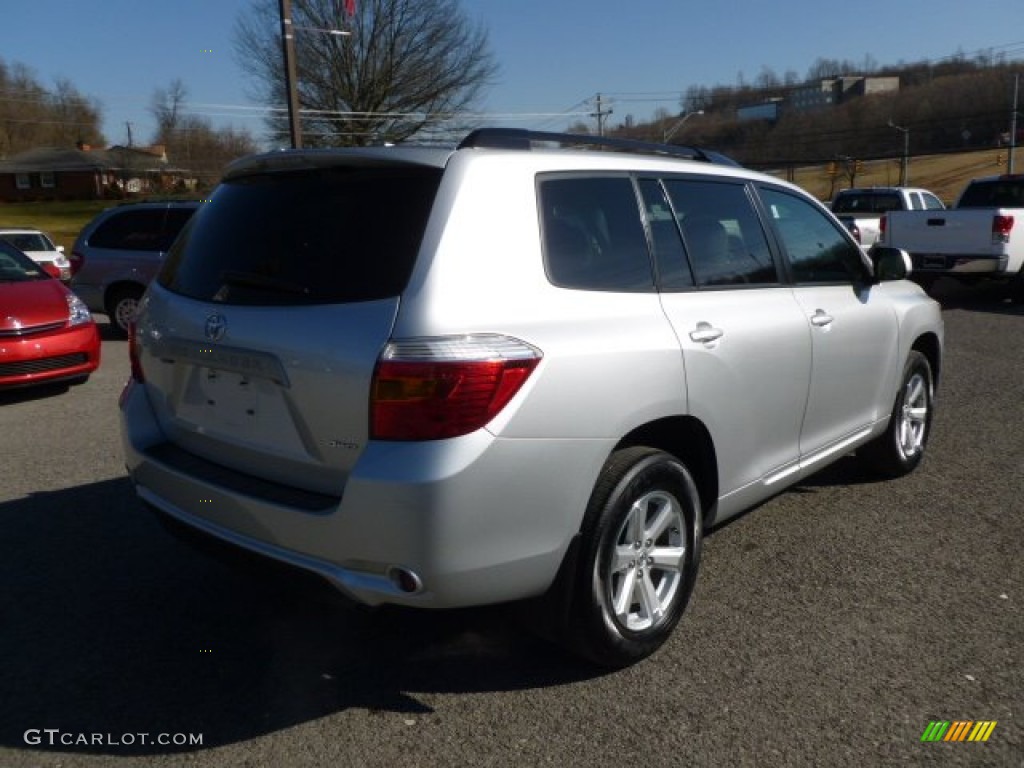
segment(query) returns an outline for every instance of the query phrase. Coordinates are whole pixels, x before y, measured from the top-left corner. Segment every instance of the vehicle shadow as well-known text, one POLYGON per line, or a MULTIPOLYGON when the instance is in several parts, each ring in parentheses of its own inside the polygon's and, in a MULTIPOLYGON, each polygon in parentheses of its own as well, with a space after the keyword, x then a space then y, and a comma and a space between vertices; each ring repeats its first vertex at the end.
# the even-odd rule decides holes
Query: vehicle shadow
POLYGON ((0 642, 0 747, 71 753, 139 755, 198 750, 242 741, 352 708, 388 713, 429 713, 433 710, 418 694, 477 692, 563 685, 602 674, 526 633, 507 607, 445 612, 371 611, 349 604, 319 578, 279 567, 228 567, 177 542, 136 502, 127 479, 116 479, 0 503, 0 611, 4 627, 0 642), (101 744, 27 745, 25 731, 54 727, 64 734, 202 734, 202 746, 101 744))
POLYGON ((94 317, 102 341, 114 341, 127 342, 126 336, 120 332, 113 323, 107 320, 105 316, 94 317))
POLYGON ((38 384, 6 390, 0 390, 0 407, 56 397, 66 393, 71 387, 70 383, 65 383, 38 384))
POLYGON ((957 309, 994 314, 1024 315, 1024 303, 1019 301, 1015 302, 1010 298, 1010 286, 1004 283, 981 283, 977 285, 965 285, 950 279, 940 279, 930 288, 929 295, 939 303, 944 311, 957 309))

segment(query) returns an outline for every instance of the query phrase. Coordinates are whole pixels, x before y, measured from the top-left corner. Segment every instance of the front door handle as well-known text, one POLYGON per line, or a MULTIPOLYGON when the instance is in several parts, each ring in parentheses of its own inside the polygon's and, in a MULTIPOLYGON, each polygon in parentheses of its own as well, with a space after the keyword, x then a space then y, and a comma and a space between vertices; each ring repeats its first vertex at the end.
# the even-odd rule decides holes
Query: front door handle
POLYGON ((810 319, 811 324, 820 327, 827 326, 833 322, 834 318, 830 315, 818 308, 810 319))
POLYGON ((718 328, 712 327, 710 323, 701 321, 697 323, 696 329, 688 333, 691 340, 698 343, 707 343, 715 341, 724 335, 724 331, 718 328))

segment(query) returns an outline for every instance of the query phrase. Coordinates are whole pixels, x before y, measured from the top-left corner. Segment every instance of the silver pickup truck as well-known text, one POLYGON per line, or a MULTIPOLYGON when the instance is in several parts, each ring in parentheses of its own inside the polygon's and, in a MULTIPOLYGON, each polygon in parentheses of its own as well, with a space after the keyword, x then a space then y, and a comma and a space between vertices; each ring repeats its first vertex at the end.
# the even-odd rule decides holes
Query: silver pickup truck
POLYGON ((861 245, 866 248, 876 243, 880 235, 880 218, 884 213, 901 210, 941 210, 946 207, 935 194, 925 189, 904 187, 865 187, 844 189, 837 194, 831 205, 831 209, 861 245))

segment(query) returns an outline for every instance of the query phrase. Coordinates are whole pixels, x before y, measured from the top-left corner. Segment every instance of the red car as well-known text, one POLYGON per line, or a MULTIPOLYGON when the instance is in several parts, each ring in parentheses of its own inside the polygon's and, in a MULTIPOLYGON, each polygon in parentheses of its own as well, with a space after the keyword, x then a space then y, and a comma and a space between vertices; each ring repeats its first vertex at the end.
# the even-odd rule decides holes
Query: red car
POLYGON ((86 305, 59 281, 46 273, 42 267, 20 251, 0 241, 0 389, 61 381, 75 383, 83 382, 100 364, 100 340, 96 326, 86 305))

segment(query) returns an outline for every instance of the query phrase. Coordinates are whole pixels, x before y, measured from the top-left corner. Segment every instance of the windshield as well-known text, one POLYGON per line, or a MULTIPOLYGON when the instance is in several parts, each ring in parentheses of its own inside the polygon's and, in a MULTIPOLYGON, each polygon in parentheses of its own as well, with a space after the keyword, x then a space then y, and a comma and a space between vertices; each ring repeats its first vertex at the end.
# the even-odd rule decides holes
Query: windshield
POLYGON ((4 242, 0 242, 0 283, 24 282, 43 279, 51 279, 40 266, 25 255, 4 242))
POLYGON ((6 242, 19 250, 27 252, 54 251, 55 247, 45 236, 40 233, 0 233, 0 240, 6 242))
POLYGON ((279 305, 359 302, 398 296, 408 282, 442 172, 436 168, 334 168, 272 173, 234 179, 221 185, 192 220, 172 247, 158 280, 168 290, 196 299, 230 304, 279 305))

